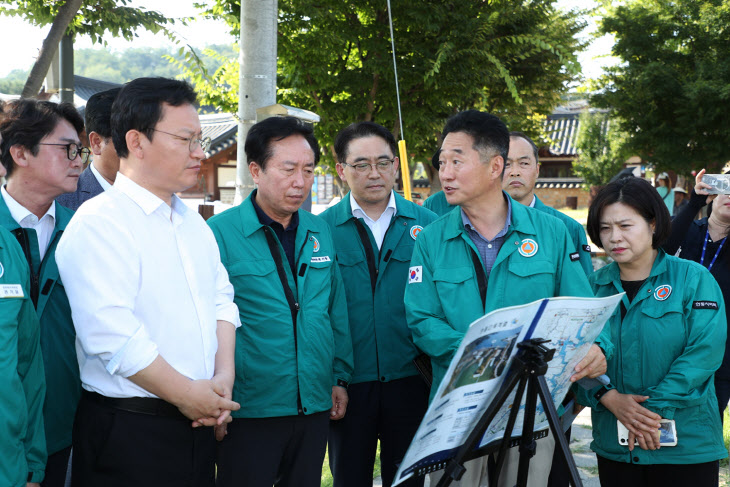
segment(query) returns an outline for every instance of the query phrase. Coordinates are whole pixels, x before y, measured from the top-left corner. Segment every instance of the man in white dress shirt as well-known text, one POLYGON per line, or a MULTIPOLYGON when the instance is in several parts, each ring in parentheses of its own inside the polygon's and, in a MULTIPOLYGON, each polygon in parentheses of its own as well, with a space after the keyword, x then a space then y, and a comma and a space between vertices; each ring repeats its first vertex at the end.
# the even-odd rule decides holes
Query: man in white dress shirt
POLYGON ((71 305, 77 336, 77 351, 83 391, 74 427, 73 486, 214 486, 214 425, 222 424, 239 405, 230 400, 234 374, 235 328, 241 325, 230 284, 211 231, 199 215, 188 209, 175 194, 195 184, 208 140, 203 140, 192 87, 184 82, 160 78, 140 78, 125 85, 113 105, 112 139, 122 162, 113 187, 82 206, 71 221, 56 254, 71 305))

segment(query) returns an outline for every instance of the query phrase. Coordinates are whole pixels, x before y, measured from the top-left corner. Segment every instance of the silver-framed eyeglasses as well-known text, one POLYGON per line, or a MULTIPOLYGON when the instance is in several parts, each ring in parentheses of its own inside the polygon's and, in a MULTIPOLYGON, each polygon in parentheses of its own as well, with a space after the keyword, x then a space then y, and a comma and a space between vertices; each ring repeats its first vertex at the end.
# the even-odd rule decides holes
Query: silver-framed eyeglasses
POLYGON ((393 164, 395 159, 382 159, 375 163, 361 163, 351 164, 343 162, 342 164, 348 166, 352 167, 356 171, 363 174, 371 171, 371 167, 374 167, 380 173, 387 173, 391 168, 393 164))
POLYGON ((91 152, 89 148, 84 147, 75 143, 69 143, 65 144, 57 143, 39 143, 39 145, 44 145, 66 147, 67 158, 70 160, 74 160, 79 155, 83 164, 88 162, 91 152))
POLYGON ((196 134, 190 137, 185 137, 153 128, 151 128, 152 131, 158 132, 172 136, 180 140, 188 141, 189 145, 189 151, 192 153, 200 146, 205 153, 209 149, 211 142, 211 137, 202 137, 202 133, 196 134))

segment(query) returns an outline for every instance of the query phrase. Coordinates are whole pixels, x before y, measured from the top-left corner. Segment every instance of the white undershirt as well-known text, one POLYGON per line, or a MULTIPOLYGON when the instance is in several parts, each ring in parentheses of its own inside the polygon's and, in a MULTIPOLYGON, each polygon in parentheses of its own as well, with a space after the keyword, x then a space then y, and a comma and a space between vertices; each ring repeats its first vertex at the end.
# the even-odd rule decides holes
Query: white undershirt
POLYGON ((90 200, 80 207, 67 227, 56 251, 58 267, 70 303, 77 336, 76 348, 82 385, 86 389, 110 397, 154 397, 150 393, 127 378, 148 367, 159 355, 181 374, 193 380, 212 378, 215 368, 217 319, 241 326, 238 310, 233 301, 233 288, 221 262, 217 244, 211 230, 197 213, 191 210, 176 196, 172 196, 172 207, 122 174, 118 174, 111 189, 90 200))
POLYGON ((534 208, 534 207, 536 203, 536 197, 533 193, 533 197, 531 202, 528 206, 532 208, 534 208))
POLYGON ((0 192, 13 219, 23 228, 35 230, 37 236, 40 258, 42 261, 48 248, 55 226, 55 201, 52 203, 47 211, 40 220, 34 214, 19 203, 9 194, 3 185, 0 192))
POLYGON ((386 233, 390 225, 392 219, 396 212, 396 209, 394 193, 391 191, 390 199, 386 208, 378 219, 374 220, 365 213, 355 199, 350 191, 350 200, 352 211, 352 215, 356 218, 362 218, 371 231, 378 247, 380 249, 386 233))

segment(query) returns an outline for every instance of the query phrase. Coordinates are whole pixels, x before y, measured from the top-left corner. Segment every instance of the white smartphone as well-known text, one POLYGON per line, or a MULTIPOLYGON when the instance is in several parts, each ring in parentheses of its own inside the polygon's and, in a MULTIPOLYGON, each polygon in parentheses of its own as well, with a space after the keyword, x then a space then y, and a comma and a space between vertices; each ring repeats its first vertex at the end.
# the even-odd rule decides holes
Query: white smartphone
MULTIPOLYGON (((676 446, 678 442, 676 428, 676 424, 674 420, 661 419, 660 422, 660 446, 676 446)), ((629 431, 621 422, 617 420, 618 439, 619 445, 628 446, 629 431)), ((638 442, 635 438, 635 446, 638 446, 638 442)))

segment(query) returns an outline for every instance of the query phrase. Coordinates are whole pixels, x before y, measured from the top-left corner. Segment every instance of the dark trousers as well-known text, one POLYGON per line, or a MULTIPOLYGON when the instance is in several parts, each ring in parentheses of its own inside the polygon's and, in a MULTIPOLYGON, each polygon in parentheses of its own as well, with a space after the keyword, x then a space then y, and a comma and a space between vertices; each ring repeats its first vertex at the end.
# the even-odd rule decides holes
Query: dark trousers
POLYGON ((597 455, 600 482, 602 487, 656 487, 679 486, 706 487, 717 487, 719 483, 719 461, 696 464, 665 464, 641 465, 612 461, 597 455))
MULTIPOLYGON (((420 375, 387 382, 377 381, 353 384, 348 389, 349 400, 345 418, 330 423, 329 449, 330 468, 333 474, 334 487, 372 487, 373 471, 378 438, 381 446, 380 452, 382 483, 383 487, 390 487, 398 467, 427 409, 429 390, 420 375)), ((415 477, 400 485, 408 487, 423 487, 424 477, 415 477)))
POLYGON ((192 428, 191 422, 183 417, 168 417, 129 412, 93 402, 85 392, 81 398, 75 419, 73 435, 72 487, 149 487, 210 487, 214 486, 215 464, 215 440, 212 427, 192 428))
POLYGON ((218 442, 217 455, 217 473, 216 486, 223 487, 319 487, 326 446, 329 420, 329 411, 307 415, 266 418, 235 418, 228 426, 228 433, 222 442, 218 442))
POLYGON ((44 479, 41 483, 41 487, 64 487, 66 478, 71 447, 69 447, 49 455, 47 460, 44 479))

